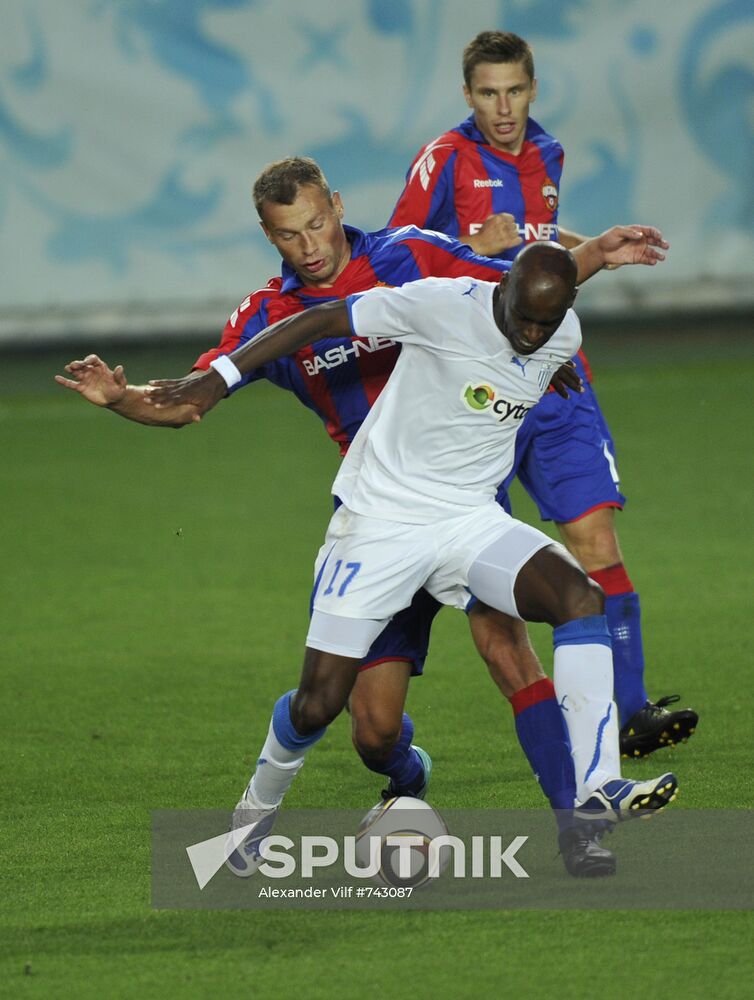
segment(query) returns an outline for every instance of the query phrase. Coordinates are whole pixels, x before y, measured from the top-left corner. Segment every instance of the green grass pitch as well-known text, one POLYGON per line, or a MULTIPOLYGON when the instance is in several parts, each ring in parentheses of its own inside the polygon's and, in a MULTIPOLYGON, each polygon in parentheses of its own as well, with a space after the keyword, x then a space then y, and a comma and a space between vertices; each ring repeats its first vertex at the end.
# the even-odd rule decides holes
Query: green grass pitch
MULTIPOLYGON (((743 996, 751 979, 750 913, 651 910, 663 887, 662 871, 647 889, 647 911, 217 913, 150 909, 150 809, 231 808, 248 776, 275 698, 298 678, 312 563, 329 515, 328 491, 338 456, 313 417, 285 394, 262 384, 221 405, 202 425, 177 432, 141 428, 94 409, 49 381, 69 354, 3 362, 0 420, 2 493, 3 633, 0 743, 3 771, 0 997, 158 997, 349 998, 375 992, 390 998, 522 997, 743 996)), ((619 462, 631 504, 618 521, 628 569, 643 599, 650 694, 680 693, 702 715, 690 744, 628 767, 638 775, 673 766, 683 788, 675 808, 752 807, 750 617, 745 598, 752 563, 745 477, 750 455, 751 350, 732 356, 720 342, 714 352, 658 352, 606 353, 596 384, 617 438, 619 462)), ((431 800, 439 807, 536 807, 544 803, 515 741, 511 714, 473 653, 463 616, 446 610, 439 621, 426 676, 413 684, 408 701, 420 741, 435 757, 431 800)), ((363 769, 349 745, 347 720, 341 717, 311 757, 285 803, 291 807, 368 808, 377 798, 381 782, 363 769)), ((131 359, 131 378, 179 373, 195 356, 190 348, 176 358, 131 359)), ((549 630, 536 628, 535 642, 549 669, 549 630)), ((532 517, 530 505, 517 493, 517 514, 532 517)))

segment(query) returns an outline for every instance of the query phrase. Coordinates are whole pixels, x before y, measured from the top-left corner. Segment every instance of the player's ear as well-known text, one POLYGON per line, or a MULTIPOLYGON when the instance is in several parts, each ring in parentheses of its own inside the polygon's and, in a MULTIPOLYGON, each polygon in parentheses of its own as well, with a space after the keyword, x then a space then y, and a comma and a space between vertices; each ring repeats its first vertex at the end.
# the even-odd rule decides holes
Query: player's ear
POLYGON ((344 215, 344 208, 340 194, 338 191, 334 191, 332 197, 332 202, 336 212, 338 218, 343 219, 344 215))
POLYGON ((537 79, 533 78, 531 82, 531 90, 530 103, 535 101, 536 99, 538 88, 537 83, 537 79))
POLYGON ((473 107, 473 105, 471 97, 471 93, 468 86, 464 84, 462 89, 463 91, 464 97, 468 107, 473 107))
POLYGON ((259 224, 263 231, 268 241, 272 243, 274 242, 272 238, 271 234, 264 221, 260 220, 259 224))

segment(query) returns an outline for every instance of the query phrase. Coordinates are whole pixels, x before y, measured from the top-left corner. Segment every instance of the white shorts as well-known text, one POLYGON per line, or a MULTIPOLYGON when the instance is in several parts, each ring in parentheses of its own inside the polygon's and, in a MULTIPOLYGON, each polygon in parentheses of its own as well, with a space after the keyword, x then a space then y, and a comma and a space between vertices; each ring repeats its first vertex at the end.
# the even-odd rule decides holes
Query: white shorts
POLYGON ((470 601, 469 576, 472 571, 474 597, 508 614, 519 617, 512 590, 519 570, 539 549, 555 543, 542 532, 511 517, 496 503, 492 502, 467 513, 426 524, 403 524, 359 515, 342 506, 333 515, 315 566, 315 589, 307 646, 361 659, 392 616, 410 604, 415 593, 423 587, 442 604, 464 609, 470 601), (340 619, 358 619, 362 627, 352 621, 340 623, 340 619))

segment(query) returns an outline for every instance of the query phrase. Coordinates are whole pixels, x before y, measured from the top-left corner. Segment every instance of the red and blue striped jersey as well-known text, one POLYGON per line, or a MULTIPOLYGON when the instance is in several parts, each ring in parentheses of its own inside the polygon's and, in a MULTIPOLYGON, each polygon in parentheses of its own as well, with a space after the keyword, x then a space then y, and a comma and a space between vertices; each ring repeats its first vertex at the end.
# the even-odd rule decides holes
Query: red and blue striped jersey
MULTIPOLYGON (((501 272, 508 270, 511 263, 478 256, 467 246, 442 234, 406 227, 369 233, 345 226, 352 258, 331 287, 305 287, 294 271, 284 264, 281 277, 271 278, 266 287, 249 295, 227 321, 220 344, 198 358, 193 368, 206 370, 212 360, 244 345, 272 323, 308 308, 380 285, 396 286, 425 277, 475 277, 485 280, 499 280, 501 272)), ((293 392, 302 403, 317 413, 343 455, 392 372, 399 352, 398 344, 386 337, 362 338, 327 338, 284 358, 276 360, 248 374, 234 390, 259 379, 267 379, 278 386, 293 392)))
MULTIPOLYGON (((413 225, 442 232, 455 237, 473 236, 490 215, 505 212, 515 217, 523 241, 528 242, 540 239, 557 240, 558 194, 564 156, 561 144, 529 117, 522 149, 518 155, 508 154, 489 145, 471 116, 457 127, 443 134, 422 148, 409 169, 405 186, 388 224, 392 226, 413 225)), ((512 261, 519 248, 511 248, 500 255, 512 261)))
MULTIPOLYGON (((537 240, 558 240, 558 201, 564 154, 562 146, 535 121, 529 117, 521 152, 517 155, 508 154, 491 147, 476 126, 473 114, 460 125, 435 139, 420 151, 408 171, 406 184, 389 221, 390 226, 414 225, 443 232, 455 237, 473 235, 490 215, 503 212, 513 215, 524 243, 502 252, 500 259, 513 260, 525 244, 537 240)), ((582 379, 591 382, 592 374, 586 355, 580 350, 575 360, 582 379)))

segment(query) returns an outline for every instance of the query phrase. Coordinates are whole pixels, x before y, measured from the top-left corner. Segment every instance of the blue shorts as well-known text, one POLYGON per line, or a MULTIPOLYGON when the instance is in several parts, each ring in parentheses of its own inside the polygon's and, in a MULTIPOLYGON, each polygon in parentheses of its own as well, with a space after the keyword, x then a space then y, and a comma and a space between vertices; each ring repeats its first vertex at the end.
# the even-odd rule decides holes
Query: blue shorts
POLYGON ((442 605, 423 588, 415 594, 410 606, 397 613, 374 642, 359 666, 359 670, 365 670, 384 662, 401 661, 411 663, 411 676, 420 676, 423 672, 424 665, 428 652, 431 626, 436 615, 442 605))
POLYGON ((526 416, 517 436, 515 457, 513 469, 498 491, 497 500, 510 514, 511 508, 507 490, 516 475, 538 507, 542 519, 563 522, 573 521, 600 507, 623 507, 626 499, 620 491, 612 438, 592 388, 588 383, 581 362, 576 363, 584 383, 584 392, 564 399, 554 392, 548 392, 526 416))

